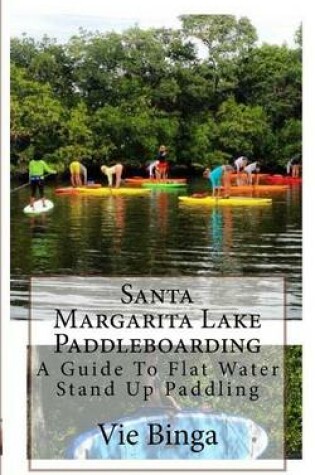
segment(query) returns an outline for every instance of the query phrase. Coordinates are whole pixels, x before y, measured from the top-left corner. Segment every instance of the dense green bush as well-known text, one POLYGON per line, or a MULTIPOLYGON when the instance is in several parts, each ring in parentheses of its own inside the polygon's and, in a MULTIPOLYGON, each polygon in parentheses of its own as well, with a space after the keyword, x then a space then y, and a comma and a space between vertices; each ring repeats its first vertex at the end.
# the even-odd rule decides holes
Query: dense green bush
POLYGON ((181 29, 153 29, 145 30, 135 27, 120 33, 88 33, 82 30, 64 45, 46 37, 38 42, 26 36, 11 39, 11 161, 12 171, 22 172, 36 149, 62 171, 74 157, 82 157, 94 163, 122 160, 126 163, 143 164, 155 155, 159 144, 164 143, 170 148, 170 159, 178 164, 198 163, 212 165, 229 161, 242 153, 259 160, 268 168, 283 167, 287 159, 301 150, 301 29, 296 36, 296 48, 268 45, 257 46, 257 33, 248 19, 225 15, 188 15, 181 17, 182 25, 181 29))

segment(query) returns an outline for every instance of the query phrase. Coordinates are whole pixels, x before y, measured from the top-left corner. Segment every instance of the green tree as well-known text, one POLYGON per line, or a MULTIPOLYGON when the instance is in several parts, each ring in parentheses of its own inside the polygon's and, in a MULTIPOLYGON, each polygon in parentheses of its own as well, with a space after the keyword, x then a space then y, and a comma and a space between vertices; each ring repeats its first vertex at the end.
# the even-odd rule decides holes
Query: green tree
POLYGON ((296 44, 300 50, 302 50, 303 34, 302 25, 301 23, 297 30, 295 34, 295 38, 294 39, 296 44))
POLYGON ((180 161, 188 164, 197 163, 206 165, 212 162, 213 154, 218 134, 218 127, 211 113, 205 113, 200 117, 195 116, 181 124, 179 139, 180 146, 178 150, 177 154, 180 159, 180 161))
POLYGON ((92 161, 123 160, 141 165, 155 155, 159 144, 164 143, 171 149, 170 159, 178 162, 221 163, 240 153, 264 160, 268 166, 283 165, 288 156, 301 151, 301 91, 302 53, 301 48, 302 28, 296 32, 296 47, 262 45, 258 47, 256 31, 247 18, 237 18, 231 15, 185 15, 181 17, 182 27, 177 29, 163 28, 145 30, 135 27, 122 32, 92 33, 82 29, 65 44, 60 44, 45 36, 40 41, 24 36, 11 39, 11 157, 13 165, 18 168, 32 156, 35 147, 63 168, 72 157, 81 156, 92 161))
POLYGON ((158 146, 162 142, 169 143, 173 142, 177 132, 177 120, 163 113, 152 110, 143 102, 131 108, 129 103, 121 104, 121 107, 105 106, 97 111, 94 116, 92 127, 95 139, 95 151, 98 157, 101 157, 106 160, 123 159, 130 161, 135 161, 139 164, 143 163, 155 154, 158 146))
POLYGON ((85 103, 81 101, 72 109, 70 111, 69 117, 64 121, 63 138, 62 143, 58 151, 58 155, 61 160, 68 162, 75 158, 87 158, 92 159, 94 143, 93 138, 93 133, 90 127, 90 123, 91 119, 88 113, 87 107, 85 103))
POLYGON ((212 72, 212 86, 215 94, 220 94, 227 89, 230 93, 233 88, 235 82, 236 64, 235 59, 249 52, 254 46, 257 39, 257 34, 255 29, 247 18, 243 17, 238 20, 234 15, 184 15, 180 17, 183 25, 183 30, 187 37, 192 37, 200 41, 206 47, 207 55, 205 60, 212 72))
POLYGON ((10 61, 12 66, 16 66, 24 68, 28 68, 31 62, 38 53, 38 51, 35 40, 31 38, 24 34, 23 34, 21 38, 13 37, 10 43, 10 61))
POLYGON ((209 63, 216 67, 223 58, 229 58, 235 54, 239 54, 252 48, 257 40, 257 34, 255 29, 250 22, 248 18, 243 17, 238 20, 234 15, 184 15, 180 17, 182 22, 184 31, 186 35, 195 37, 201 41, 207 47, 208 59, 209 63))
POLYGON ((263 161, 263 143, 271 132, 267 121, 267 117, 262 107, 258 106, 249 106, 242 104, 237 104, 232 97, 221 105, 217 114, 218 128, 218 148, 233 156, 243 155, 263 161))
POLYGON ((73 84, 75 91, 80 98, 84 99, 90 109, 94 110, 107 104, 116 104, 120 101, 117 92, 117 80, 122 74, 122 68, 121 64, 124 52, 123 53, 122 39, 120 35, 115 33, 101 34, 91 35, 82 30, 79 35, 72 38, 67 46, 67 52, 74 64, 73 79, 73 84))
POLYGON ((289 49, 287 46, 271 46, 266 44, 261 47, 253 50, 246 57, 241 59, 238 70, 239 72, 238 90, 236 96, 238 100, 249 104, 262 106, 267 113, 273 127, 277 128, 281 127, 288 117, 299 119, 301 118, 301 63, 298 51, 289 49))
POLYGON ((293 157, 294 155, 298 155, 302 156, 302 122, 298 119, 288 119, 284 124, 282 128, 277 132, 277 159, 278 163, 284 166, 289 158, 293 157))
POLYGON ((62 140, 62 126, 65 111, 60 101, 55 98, 50 86, 28 78, 25 69, 12 66, 11 73, 11 151, 14 158, 14 164, 24 166, 26 161, 32 156, 34 148, 40 150, 43 155, 50 153, 59 148, 62 140), (23 142, 27 138, 26 147, 20 147, 21 141, 23 142))

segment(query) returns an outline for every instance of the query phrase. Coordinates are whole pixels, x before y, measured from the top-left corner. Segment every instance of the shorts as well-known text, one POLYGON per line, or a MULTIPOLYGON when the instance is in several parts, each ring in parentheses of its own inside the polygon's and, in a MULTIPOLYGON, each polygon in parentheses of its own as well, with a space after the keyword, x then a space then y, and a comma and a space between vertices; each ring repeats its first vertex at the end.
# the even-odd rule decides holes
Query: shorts
POLYGON ((38 188, 40 198, 43 198, 44 196, 44 180, 41 178, 31 178, 30 184, 31 188, 31 196, 33 199, 36 195, 36 191, 38 188))
POLYGON ((168 163, 166 162, 159 162, 159 163, 156 167, 157 170, 161 172, 166 172, 168 168, 168 163))
POLYGON ((79 175, 81 173, 81 169, 80 162, 76 161, 75 161, 71 163, 69 169, 70 167, 70 173, 75 175, 79 175))

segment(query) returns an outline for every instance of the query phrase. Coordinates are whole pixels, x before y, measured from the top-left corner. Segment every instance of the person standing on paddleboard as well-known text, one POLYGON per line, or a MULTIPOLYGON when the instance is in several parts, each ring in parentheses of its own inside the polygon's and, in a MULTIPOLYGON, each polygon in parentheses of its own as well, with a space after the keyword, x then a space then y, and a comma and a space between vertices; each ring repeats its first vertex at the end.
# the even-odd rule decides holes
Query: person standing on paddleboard
POLYGON ((117 163, 117 164, 111 167, 109 167, 105 165, 101 166, 101 172, 107 176, 108 182, 109 187, 112 187, 113 181, 113 175, 115 175, 116 179, 115 187, 119 189, 121 182, 121 178, 123 169, 123 165, 119 163, 117 163))
POLYGON ((157 178, 161 179, 165 179, 167 178, 168 170, 168 163, 166 160, 167 154, 167 150, 164 144, 159 147, 159 151, 157 157, 157 162, 158 162, 155 168, 157 178))
POLYGON ((57 172, 49 167, 44 160, 41 159, 38 153, 35 153, 33 159, 29 163, 29 179, 31 190, 30 205, 33 209, 36 195, 37 188, 39 191, 39 195, 43 203, 43 207, 45 207, 44 184, 44 177, 45 173, 56 174, 57 172))
POLYGON ((286 166, 287 171, 287 175, 291 176, 294 178, 298 178, 300 174, 301 164, 301 159, 300 155, 295 155, 295 156, 291 158, 288 162, 286 166))
POLYGON ((234 168, 230 165, 221 165, 212 170, 212 171, 208 168, 204 171, 203 176, 206 178, 208 178, 212 188, 212 196, 215 197, 215 196, 219 198, 221 193, 222 184, 223 182, 224 193, 225 191, 224 197, 227 198, 229 197, 230 187, 230 175, 234 168))

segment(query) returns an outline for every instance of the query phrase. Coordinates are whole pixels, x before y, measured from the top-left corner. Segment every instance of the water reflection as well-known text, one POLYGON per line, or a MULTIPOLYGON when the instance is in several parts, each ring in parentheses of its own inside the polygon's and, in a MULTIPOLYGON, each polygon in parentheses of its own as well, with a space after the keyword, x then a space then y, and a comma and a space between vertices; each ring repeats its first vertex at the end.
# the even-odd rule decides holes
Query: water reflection
POLYGON ((223 234, 224 230, 223 223, 223 214, 221 209, 215 208, 211 211, 211 218, 209 222, 211 223, 210 230, 211 228, 212 248, 212 256, 214 260, 221 256, 223 251, 223 234))
MULTIPOLYGON (((108 276, 141 275, 169 276, 174 275, 259 275, 264 276, 283 275, 287 276, 289 318, 301 318, 301 187, 293 187, 273 197, 273 205, 267 208, 208 208, 184 207, 178 205, 178 193, 151 192, 148 196, 129 197, 121 195, 101 197, 95 196, 57 196, 48 188, 47 197, 53 199, 55 207, 51 213, 31 218, 22 214, 22 210, 28 198, 26 190, 11 196, 11 231, 12 317, 27 317, 28 281, 29 275, 65 275, 99 274, 108 276)), ((200 189, 204 184, 198 183, 189 189, 189 193, 200 189)))
POLYGON ((32 239, 31 240, 31 257, 33 261, 40 259, 45 259, 45 258, 49 252, 48 242, 45 237, 47 230, 47 217, 44 213, 43 215, 30 217, 30 231, 32 239))

